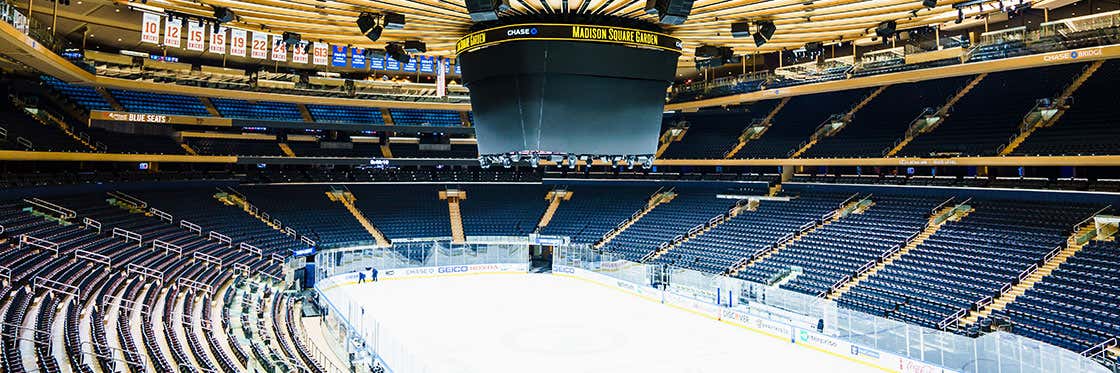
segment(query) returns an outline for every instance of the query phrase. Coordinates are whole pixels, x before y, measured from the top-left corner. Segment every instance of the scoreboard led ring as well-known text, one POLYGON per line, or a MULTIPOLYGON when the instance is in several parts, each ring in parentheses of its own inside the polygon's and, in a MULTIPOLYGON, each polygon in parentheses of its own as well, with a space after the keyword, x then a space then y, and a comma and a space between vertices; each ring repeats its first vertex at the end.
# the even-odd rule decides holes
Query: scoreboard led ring
POLYGON ((460 38, 456 44, 456 53, 458 54, 506 42, 537 40, 566 41, 595 42, 614 44, 625 46, 661 49, 679 53, 682 49, 681 40, 665 34, 643 30, 619 27, 573 24, 518 24, 497 27, 475 32, 460 38))

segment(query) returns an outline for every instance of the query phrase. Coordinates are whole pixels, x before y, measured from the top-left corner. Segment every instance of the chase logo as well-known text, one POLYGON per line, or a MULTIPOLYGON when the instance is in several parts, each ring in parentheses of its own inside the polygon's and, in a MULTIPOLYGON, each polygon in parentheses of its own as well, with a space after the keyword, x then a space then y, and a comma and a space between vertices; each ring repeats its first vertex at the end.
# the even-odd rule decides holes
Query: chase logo
POLYGON ((799 334, 799 337, 802 342, 808 342, 809 339, 809 335, 807 331, 802 330, 799 334))
POLYGON ((438 269, 438 273, 461 273, 466 272, 470 269, 466 266, 451 266, 447 267, 441 267, 438 269))
POLYGON ((507 36, 532 36, 538 34, 538 30, 534 27, 535 28, 525 28, 511 29, 507 31, 507 36))

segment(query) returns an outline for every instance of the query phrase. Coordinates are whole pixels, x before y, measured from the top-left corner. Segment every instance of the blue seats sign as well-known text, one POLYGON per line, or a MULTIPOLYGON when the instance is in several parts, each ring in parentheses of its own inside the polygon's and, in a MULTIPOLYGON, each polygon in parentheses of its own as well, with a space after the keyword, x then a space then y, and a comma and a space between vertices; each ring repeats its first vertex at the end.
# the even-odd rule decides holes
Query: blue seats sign
POLYGON ((347 67, 347 52, 349 48, 346 46, 332 45, 332 57, 331 61, 333 66, 338 67, 347 67))
POLYGON ((403 71, 408 72, 415 72, 417 71, 417 67, 418 61, 420 58, 410 58, 408 62, 403 65, 403 71))

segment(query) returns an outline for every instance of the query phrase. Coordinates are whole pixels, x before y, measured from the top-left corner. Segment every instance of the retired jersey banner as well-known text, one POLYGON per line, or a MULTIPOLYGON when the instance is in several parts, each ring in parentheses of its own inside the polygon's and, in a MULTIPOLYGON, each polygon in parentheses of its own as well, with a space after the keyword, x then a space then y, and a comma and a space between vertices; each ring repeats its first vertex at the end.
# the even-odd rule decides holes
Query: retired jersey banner
POLYGON ((209 52, 217 54, 225 54, 226 36, 226 28, 223 28, 217 25, 213 25, 212 28, 210 37, 209 52))
POLYGON ((314 42, 313 48, 312 63, 315 65, 328 65, 328 44, 320 42, 314 42))
POLYGON ((160 24, 162 17, 157 14, 144 12, 142 20, 142 33, 141 42, 148 43, 158 44, 160 40, 159 36, 160 30, 160 24))
POLYGON ((437 96, 440 97, 446 96, 446 69, 445 69, 447 62, 443 57, 435 57, 438 61, 437 65, 438 73, 436 82, 437 90, 437 96))
POLYGON ((271 59, 274 61, 279 61, 281 62, 286 61, 286 52, 284 43, 281 35, 272 35, 272 40, 271 59))
POLYGON ((351 68, 360 69, 366 69, 366 62, 365 49, 356 47, 351 50, 352 56, 350 64, 351 68))
POLYGON ((182 19, 169 19, 165 22, 164 37, 164 41, 163 43, 165 46, 177 48, 181 47, 181 37, 182 19))
POLYGON ((203 51, 205 48, 205 28, 202 23, 188 21, 187 49, 194 51, 203 51))
POLYGON ((264 59, 268 58, 269 47, 269 34, 254 32, 253 34, 251 48, 251 57, 257 59, 264 59))
POLYGON ((294 46, 292 50, 292 62, 297 63, 308 63, 308 55, 306 51, 306 45, 310 42, 302 41, 294 46))
POLYGON ((246 56, 247 34, 246 30, 238 29, 231 29, 230 44, 230 54, 237 56, 246 56))

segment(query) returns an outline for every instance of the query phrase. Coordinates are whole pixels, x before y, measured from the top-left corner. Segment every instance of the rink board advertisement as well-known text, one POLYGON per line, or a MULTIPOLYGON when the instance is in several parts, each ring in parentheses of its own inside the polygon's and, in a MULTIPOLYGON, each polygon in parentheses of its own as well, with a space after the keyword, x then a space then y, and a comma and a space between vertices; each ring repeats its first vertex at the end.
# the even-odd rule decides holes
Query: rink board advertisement
POLYGON ((647 286, 617 279, 595 272, 573 267, 554 265, 552 274, 590 281, 696 314, 787 341, 792 343, 853 361, 883 369, 887 371, 906 373, 954 373, 947 369, 839 340, 817 332, 813 328, 796 327, 792 325, 802 325, 806 321, 788 319, 792 324, 771 320, 753 315, 744 309, 723 307, 712 303, 657 289, 647 286))
MULTIPOLYGON (((378 269, 378 280, 399 280, 450 276, 507 273, 528 273, 528 264, 503 263, 501 264, 480 264, 406 268, 388 269, 378 269)), ((332 276, 319 282, 319 288, 324 291, 340 286, 349 285, 358 283, 361 275, 358 271, 344 274, 332 276)), ((367 281, 371 280, 369 271, 363 271, 367 281)))

